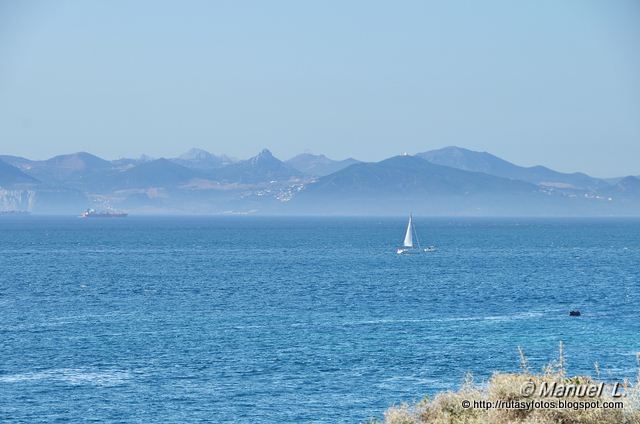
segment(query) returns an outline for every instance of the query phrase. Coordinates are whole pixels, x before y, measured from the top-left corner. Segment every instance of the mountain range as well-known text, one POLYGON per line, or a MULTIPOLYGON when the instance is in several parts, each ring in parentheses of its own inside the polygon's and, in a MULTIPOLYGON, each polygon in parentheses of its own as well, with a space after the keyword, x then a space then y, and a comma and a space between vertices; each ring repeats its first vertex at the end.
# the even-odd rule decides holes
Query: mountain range
POLYGON ((323 155, 317 155, 305 153, 296 156, 286 161, 288 165, 307 175, 320 177, 331 174, 352 165, 361 162, 352 158, 338 161, 330 159, 323 155))
POLYGON ((479 172, 505 178, 524 181, 539 185, 545 185, 553 187, 588 189, 599 189, 609 185, 600 179, 591 177, 583 173, 561 173, 542 166, 524 167, 519 166, 486 152, 477 152, 457 147, 447 147, 441 149, 415 154, 432 163, 469 171, 479 172))
POLYGON ((522 167, 486 152, 478 152, 458 147, 445 148, 409 155, 396 156, 374 163, 362 162, 355 159, 333 160, 325 156, 304 153, 283 162, 266 149, 249 159, 239 160, 194 148, 175 158, 152 158, 146 155, 136 159, 124 158, 110 161, 85 152, 61 155, 42 161, 0 154, 0 210, 27 210, 37 213, 57 213, 74 214, 85 208, 125 210, 132 213, 220 214, 225 213, 312 214, 403 214, 409 212, 437 215, 455 215, 618 216, 640 216, 640 179, 634 175, 604 180, 581 173, 562 173, 542 166, 522 167))

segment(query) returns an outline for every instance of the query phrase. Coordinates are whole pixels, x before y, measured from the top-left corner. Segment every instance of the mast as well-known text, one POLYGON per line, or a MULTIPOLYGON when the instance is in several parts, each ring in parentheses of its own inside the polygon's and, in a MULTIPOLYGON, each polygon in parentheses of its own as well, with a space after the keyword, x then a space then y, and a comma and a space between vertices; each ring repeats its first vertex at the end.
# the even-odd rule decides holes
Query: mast
POLYGON ((421 250, 422 250, 419 239, 418 234, 415 228, 415 226, 413 226, 413 230, 415 237, 418 249, 421 250))

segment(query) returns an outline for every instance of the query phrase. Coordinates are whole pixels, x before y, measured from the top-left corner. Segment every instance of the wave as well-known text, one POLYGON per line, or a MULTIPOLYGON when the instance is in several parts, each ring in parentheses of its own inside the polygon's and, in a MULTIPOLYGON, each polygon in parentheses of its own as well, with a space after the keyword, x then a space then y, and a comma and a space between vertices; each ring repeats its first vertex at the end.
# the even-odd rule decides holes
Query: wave
POLYGON ((530 311, 528 312, 522 312, 509 315, 474 316, 468 317, 457 317, 413 319, 381 319, 357 321, 347 321, 342 324, 346 326, 355 325, 378 325, 404 323, 425 323, 436 322, 440 323, 445 322, 468 321, 508 321, 537 318, 551 311, 530 311))
POLYGON ((0 375, 0 383, 16 383, 36 381, 50 381, 66 383, 73 385, 83 385, 108 386, 120 385, 130 379, 130 373, 125 370, 93 371, 84 369, 65 368, 5 375, 0 375))
POLYGON ((126 319, 127 316, 132 316, 132 313, 117 313, 102 314, 89 314, 54 317, 49 317, 44 321, 12 325, 0 326, 0 331, 21 331, 39 329, 58 327, 68 325, 74 325, 82 322, 86 322, 96 318, 107 318, 116 317, 116 320, 109 320, 112 321, 120 321, 126 319))

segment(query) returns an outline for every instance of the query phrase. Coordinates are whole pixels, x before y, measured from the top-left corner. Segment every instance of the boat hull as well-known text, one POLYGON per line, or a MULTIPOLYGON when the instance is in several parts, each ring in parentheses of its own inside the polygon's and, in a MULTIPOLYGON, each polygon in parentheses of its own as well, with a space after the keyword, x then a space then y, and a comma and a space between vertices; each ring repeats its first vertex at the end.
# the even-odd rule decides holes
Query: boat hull
POLYGON ((415 254, 426 253, 435 252, 436 250, 435 246, 431 246, 423 249, 419 248, 398 248, 396 252, 398 255, 415 254))

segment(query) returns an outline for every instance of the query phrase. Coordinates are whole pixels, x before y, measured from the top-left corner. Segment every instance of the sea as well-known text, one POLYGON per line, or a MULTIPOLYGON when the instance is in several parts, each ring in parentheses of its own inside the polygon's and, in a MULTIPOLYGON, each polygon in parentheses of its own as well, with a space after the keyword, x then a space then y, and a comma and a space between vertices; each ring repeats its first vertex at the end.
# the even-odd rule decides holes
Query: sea
POLYGON ((568 374, 592 375, 611 382, 634 378, 639 370, 636 355, 640 350, 640 219, 413 218, 421 244, 437 246, 437 251, 418 255, 396 255, 396 248, 403 239, 408 218, 303 217, 136 217, 105 219, 33 217, 0 217, 0 422, 273 423, 356 423, 381 416, 388 407, 459 388, 468 373, 481 385, 496 371, 518 371, 520 346, 533 372, 558 359, 561 341, 568 374), (581 317, 568 316, 575 308, 581 311, 581 317))

